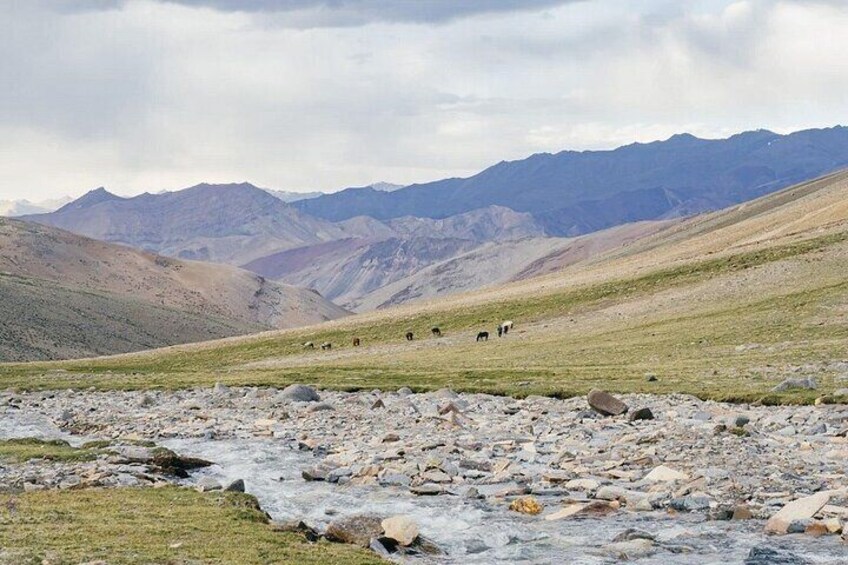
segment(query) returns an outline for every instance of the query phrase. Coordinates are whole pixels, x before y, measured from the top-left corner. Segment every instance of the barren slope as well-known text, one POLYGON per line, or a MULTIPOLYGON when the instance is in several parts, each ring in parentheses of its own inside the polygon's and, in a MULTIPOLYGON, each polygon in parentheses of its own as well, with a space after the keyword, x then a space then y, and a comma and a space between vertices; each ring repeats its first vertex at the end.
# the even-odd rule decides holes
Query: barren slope
POLYGON ((339 317, 346 312, 311 291, 269 282, 256 275, 233 267, 171 259, 81 237, 59 230, 21 221, 0 219, 0 268, 4 308, 2 313, 3 331, 0 359, 48 358, 113 353, 276 328, 287 328, 339 317))

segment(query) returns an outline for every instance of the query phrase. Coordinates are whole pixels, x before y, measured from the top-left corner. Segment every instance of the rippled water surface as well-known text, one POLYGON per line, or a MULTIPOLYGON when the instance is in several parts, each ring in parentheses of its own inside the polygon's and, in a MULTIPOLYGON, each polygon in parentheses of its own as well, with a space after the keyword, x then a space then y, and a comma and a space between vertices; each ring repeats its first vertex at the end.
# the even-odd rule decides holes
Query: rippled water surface
MULTIPOLYGON (((626 528, 637 528, 655 535, 660 543, 656 553, 637 562, 654 564, 715 564, 744 563, 752 548, 758 546, 776 550, 783 558, 799 560, 785 563, 848 564, 848 548, 833 537, 814 539, 804 536, 767 537, 762 534, 762 521, 708 521, 696 514, 635 513, 625 512, 606 518, 550 521, 507 511, 505 502, 496 505, 455 496, 418 497, 400 489, 307 482, 302 479, 300 471, 316 463, 311 455, 293 450, 283 442, 271 440, 247 440, 215 441, 188 439, 168 441, 165 445, 179 452, 212 460, 218 464, 192 477, 207 475, 225 481, 241 478, 246 481, 247 490, 258 497, 263 508, 276 520, 301 519, 313 527, 322 527, 338 516, 367 512, 383 515, 404 514, 413 517, 419 525, 422 533, 440 545, 448 555, 438 561, 453 563, 563 563, 586 564, 611 562, 611 558, 600 549, 626 528)), ((543 503, 559 506, 559 497, 540 497, 543 503)), ((767 565, 771 560, 751 562, 767 565)))
MULTIPOLYGON (((197 472, 187 482, 193 482, 206 475, 222 481, 245 479, 247 491, 256 496, 265 510, 277 521, 298 519, 320 529, 339 516, 368 512, 386 516, 398 514, 410 515, 419 525, 421 533, 436 542, 446 553, 438 562, 463 564, 484 563, 557 563, 594 564, 615 561, 601 549, 626 528, 637 528, 653 534, 659 542, 656 553, 637 560, 647 564, 732 564, 769 565, 773 563, 823 565, 848 564, 848 548, 834 536, 816 539, 801 535, 774 537, 763 536, 761 521, 734 522, 708 521, 696 514, 633 513, 623 512, 605 518, 549 521, 508 511, 504 502, 491 503, 454 496, 417 497, 402 489, 345 485, 303 481, 301 471, 315 464, 312 454, 296 451, 285 441, 265 439, 239 440, 209 440, 192 438, 168 440, 163 444, 181 454, 197 456, 216 462, 215 466, 197 472), (759 560, 745 561, 753 547, 765 548, 765 555, 759 560)), ((0 439, 18 437, 62 438, 78 444, 83 438, 66 435, 45 416, 24 414, 17 410, 5 409, 0 420, 0 439)), ((558 496, 539 497, 546 505, 557 507, 560 503, 558 496)), ((420 563, 425 558, 409 558, 420 563)))

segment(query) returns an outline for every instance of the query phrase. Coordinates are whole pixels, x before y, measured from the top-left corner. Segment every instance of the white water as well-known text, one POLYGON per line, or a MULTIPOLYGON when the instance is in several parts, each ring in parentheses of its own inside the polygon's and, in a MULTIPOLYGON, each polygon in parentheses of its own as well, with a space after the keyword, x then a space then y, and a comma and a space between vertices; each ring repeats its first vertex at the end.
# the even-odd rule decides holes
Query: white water
MULTIPOLYGON (((610 557, 598 554, 597 550, 626 528, 637 528, 655 535, 660 544, 658 552, 637 562, 654 565, 666 564, 721 565, 743 563, 752 547, 763 546, 794 554, 799 560, 782 562, 815 565, 848 564, 848 548, 834 536, 814 539, 801 535, 770 538, 763 535, 761 521, 733 522, 707 521, 699 514, 683 514, 672 517, 660 512, 648 513, 621 512, 614 516, 594 519, 549 521, 508 511, 504 502, 491 503, 454 496, 416 497, 403 489, 344 485, 303 481, 301 471, 317 463, 311 454, 297 451, 284 441, 265 439, 241 440, 209 440, 194 438, 169 440, 163 444, 181 454, 200 457, 216 462, 214 466, 197 472, 186 482, 191 483, 203 476, 211 476, 223 482, 240 478, 274 520, 299 519, 320 530, 336 517, 360 513, 373 513, 384 516, 403 514, 411 516, 420 526, 421 533, 436 542, 447 554, 439 558, 408 558, 412 562, 436 561, 442 563, 472 564, 479 563, 549 563, 598 564, 614 561, 610 557)), ((7 408, 0 411, 0 438, 27 437, 68 440, 77 445, 82 439, 64 433, 43 415, 27 415, 7 408)), ((540 497, 545 505, 559 506, 559 496, 540 497)), ((770 561, 757 561, 755 565, 767 565, 770 561)))

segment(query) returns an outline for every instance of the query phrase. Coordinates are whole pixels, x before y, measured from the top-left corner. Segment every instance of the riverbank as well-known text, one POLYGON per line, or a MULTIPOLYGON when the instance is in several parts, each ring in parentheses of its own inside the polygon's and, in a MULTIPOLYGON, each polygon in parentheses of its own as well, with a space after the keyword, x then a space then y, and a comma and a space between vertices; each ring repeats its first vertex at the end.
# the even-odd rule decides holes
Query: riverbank
POLYGON ((765 521, 795 500, 825 492, 828 500, 809 515, 790 519, 785 530, 802 532, 804 553, 821 549, 825 564, 830 553, 846 550, 838 536, 848 515, 848 485, 843 462, 848 459, 848 405, 770 407, 706 402, 687 395, 624 395, 627 413, 605 417, 581 398, 562 400, 543 397, 515 398, 441 391, 426 394, 316 391, 305 386, 277 389, 217 387, 179 391, 115 392, 63 391, 0 394, 7 438, 15 414, 26 414, 32 423, 29 432, 70 434, 79 437, 156 443, 218 464, 181 481, 193 485, 201 477, 223 485, 240 478, 275 520, 303 519, 318 529, 370 507, 383 515, 411 514, 421 531, 454 558, 464 562, 526 557, 532 563, 547 551, 600 550, 627 528, 653 527, 652 540, 624 540, 629 548, 659 558, 681 548, 703 559, 714 552, 699 535, 739 537, 733 546, 743 555, 775 538, 764 535, 765 521), (694 533, 689 540, 666 536, 681 529, 694 533), (593 537, 590 530, 604 531, 604 544, 593 537), (305 507, 292 500, 293 495, 309 502, 305 507))

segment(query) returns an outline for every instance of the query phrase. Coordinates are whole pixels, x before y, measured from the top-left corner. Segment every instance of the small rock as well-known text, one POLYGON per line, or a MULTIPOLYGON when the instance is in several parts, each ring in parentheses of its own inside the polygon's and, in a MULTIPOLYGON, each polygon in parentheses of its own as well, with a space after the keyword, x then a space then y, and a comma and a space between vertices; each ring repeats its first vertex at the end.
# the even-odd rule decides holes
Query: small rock
POLYGON ((223 489, 226 492, 245 492, 245 483, 243 479, 237 479, 227 484, 223 489))
POLYGON ((764 546, 755 546, 750 551, 744 562, 744 565, 807 565, 808 561, 788 551, 764 546))
POLYGON ((629 414, 629 421, 646 420, 653 420, 654 416, 652 412, 649 408, 645 407, 634 411, 629 414))
POLYGON ((734 426, 738 428, 742 428, 750 422, 750 418, 744 415, 738 415, 734 420, 734 426))
POLYGON ((422 496, 429 496, 442 494, 444 491, 440 485, 431 483, 425 483, 420 485, 416 486, 410 488, 410 492, 417 495, 422 496))
POLYGON ((802 520, 812 518, 823 507, 827 504, 830 499, 830 494, 826 492, 820 492, 810 496, 798 499, 786 505, 778 512, 771 517, 766 524, 765 529, 767 533, 783 534, 787 533, 793 521, 802 520))
POLYGON ((509 509, 516 512, 532 515, 536 515, 542 512, 543 507, 535 497, 528 496, 516 499, 510 504, 509 509))
POLYGON ((588 393, 587 400, 591 408, 603 415, 610 416, 615 416, 623 414, 629 409, 626 404, 612 395, 603 391, 593 389, 588 393))
POLYGON ((309 407, 307 411, 312 413, 322 411, 333 411, 335 410, 333 406, 329 404, 324 402, 320 402, 309 407))
POLYGON ((419 532, 417 524, 410 518, 406 516, 395 516, 385 519, 381 523, 385 536, 394 540, 402 546, 410 546, 418 536, 419 532))
POLYGON ((645 380, 648 382, 656 382, 658 379, 657 375, 652 373, 646 373, 645 376, 645 380))
POLYGON ((200 492, 207 492, 217 490, 222 490, 222 485, 218 481, 210 477, 203 477, 196 483, 195 489, 200 492))
POLYGON ((753 515, 750 509, 745 505, 738 505, 733 509, 733 513, 731 517, 732 520, 749 520, 753 518, 753 515))
POLYGON ((396 392, 401 396, 407 396, 413 394, 413 391, 408 387, 402 387, 396 392))
POLYGON ((647 532, 633 528, 629 528, 618 534, 613 538, 612 542, 630 541, 636 539, 646 539, 652 541, 656 541, 656 537, 647 532))
POLYGON ((376 409, 385 408, 385 405, 384 401, 380 398, 378 398, 371 406, 372 410, 376 409))
POLYGON ((644 477, 644 480, 651 482, 669 482, 680 481, 688 479, 688 475, 673 469, 664 465, 660 465, 654 469, 644 477))
POLYGON ((805 526, 804 533, 813 537, 820 537, 826 535, 830 533, 827 527, 823 522, 818 521, 814 521, 805 526))

